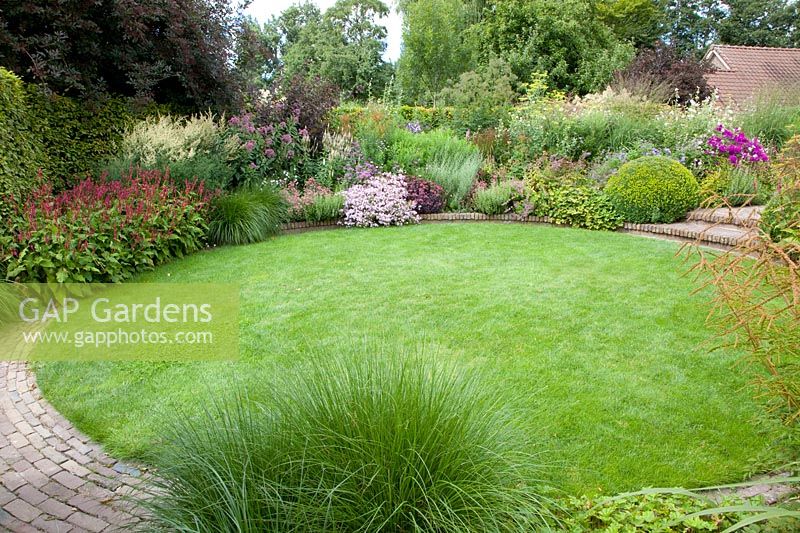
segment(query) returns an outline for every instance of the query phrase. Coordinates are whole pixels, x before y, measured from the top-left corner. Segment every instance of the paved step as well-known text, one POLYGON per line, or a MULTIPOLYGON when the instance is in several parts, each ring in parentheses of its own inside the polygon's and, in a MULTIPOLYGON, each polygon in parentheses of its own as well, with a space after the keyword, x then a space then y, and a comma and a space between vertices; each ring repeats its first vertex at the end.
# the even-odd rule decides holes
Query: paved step
POLYGON ((759 223, 763 206, 746 206, 748 207, 730 208, 703 208, 694 210, 688 214, 687 220, 692 221, 701 221, 713 224, 732 224, 732 225, 752 228, 756 227, 759 223))
POLYGON ((688 220, 671 224, 625 224, 624 230, 631 233, 688 242, 700 242, 704 244, 726 248, 735 247, 757 236, 759 232, 754 228, 728 224, 713 223, 688 220))

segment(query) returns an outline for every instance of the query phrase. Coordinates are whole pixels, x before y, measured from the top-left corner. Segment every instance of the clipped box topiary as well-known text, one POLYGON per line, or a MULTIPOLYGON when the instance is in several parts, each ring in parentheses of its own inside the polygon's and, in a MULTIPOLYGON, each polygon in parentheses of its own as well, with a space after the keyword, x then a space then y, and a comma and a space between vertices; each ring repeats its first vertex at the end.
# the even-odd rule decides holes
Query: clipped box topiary
POLYGON ((605 190, 618 211, 627 221, 637 223, 671 223, 685 216, 688 211, 699 204, 699 185, 693 174, 679 162, 663 156, 638 158, 622 166, 616 175, 610 178, 605 190))

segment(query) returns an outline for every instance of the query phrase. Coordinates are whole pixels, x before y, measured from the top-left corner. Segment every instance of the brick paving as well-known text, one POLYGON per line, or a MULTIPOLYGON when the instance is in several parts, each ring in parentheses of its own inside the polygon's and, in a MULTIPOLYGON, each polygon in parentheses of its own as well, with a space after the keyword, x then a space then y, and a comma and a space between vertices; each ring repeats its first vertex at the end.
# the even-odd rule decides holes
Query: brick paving
POLYGON ((143 488, 143 480, 137 469, 118 462, 103 452, 100 447, 76 429, 41 396, 33 374, 24 362, 0 362, 0 496, 0 530, 16 532, 104 532, 121 530, 140 523, 143 513, 135 504, 135 497, 143 488))

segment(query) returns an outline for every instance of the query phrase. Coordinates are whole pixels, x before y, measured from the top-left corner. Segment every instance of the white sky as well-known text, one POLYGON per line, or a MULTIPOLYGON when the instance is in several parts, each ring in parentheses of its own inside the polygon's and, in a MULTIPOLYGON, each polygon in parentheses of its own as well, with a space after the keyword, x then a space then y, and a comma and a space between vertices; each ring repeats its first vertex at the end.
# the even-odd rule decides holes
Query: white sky
MULTIPOLYGON (((384 2, 391 6, 391 13, 389 17, 381 20, 381 23, 387 27, 388 33, 388 45, 384 58, 389 61, 396 61, 400 55, 402 39, 402 20, 400 15, 396 11, 393 6, 393 2, 384 2)), ((301 0, 253 0, 246 13, 252 16, 262 24, 270 19, 273 15, 277 15, 290 6, 294 4, 300 3, 301 0)), ((312 0, 312 2, 318 5, 322 11, 332 6, 336 0, 312 0)))

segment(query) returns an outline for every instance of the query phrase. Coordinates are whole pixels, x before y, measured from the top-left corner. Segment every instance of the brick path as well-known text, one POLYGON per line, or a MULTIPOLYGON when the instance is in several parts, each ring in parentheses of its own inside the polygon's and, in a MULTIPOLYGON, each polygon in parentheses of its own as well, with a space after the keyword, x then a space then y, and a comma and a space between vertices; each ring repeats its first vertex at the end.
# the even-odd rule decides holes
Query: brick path
POLYGON ((60 415, 41 395, 32 372, 22 362, 0 362, 0 504, 0 529, 15 532, 42 531, 59 533, 113 531, 138 523, 143 512, 134 505, 131 496, 136 494, 142 481, 138 470, 112 459, 60 415))

